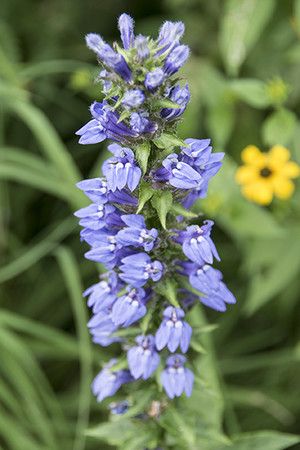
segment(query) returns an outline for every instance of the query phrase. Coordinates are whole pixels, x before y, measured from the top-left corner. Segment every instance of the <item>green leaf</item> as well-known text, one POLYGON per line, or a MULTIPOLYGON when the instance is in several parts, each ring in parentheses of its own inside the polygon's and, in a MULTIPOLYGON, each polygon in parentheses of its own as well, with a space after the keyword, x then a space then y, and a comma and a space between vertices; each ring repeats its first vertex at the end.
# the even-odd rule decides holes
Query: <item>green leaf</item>
POLYGON ((227 445, 221 446, 218 450, 281 450, 285 450, 291 446, 300 442, 300 437, 296 435, 286 434, 274 431, 258 431, 260 432, 246 433, 239 436, 233 438, 232 445, 228 446, 227 445))
POLYGON ((6 180, 15 181, 19 183, 25 184, 37 189, 51 194, 61 198, 71 204, 72 208, 78 208, 86 204, 84 197, 76 190, 75 185, 66 182, 59 179, 50 172, 48 177, 42 172, 26 167, 26 169, 19 164, 5 162, 0 164, 0 180, 6 180))
POLYGON ((120 418, 102 424, 85 432, 89 436, 105 441, 111 445, 117 446, 125 450, 139 450, 143 448, 155 448, 157 445, 157 427, 149 422, 145 423, 141 421, 136 421, 125 418, 120 418))
POLYGON ((123 419, 104 423, 86 431, 87 436, 93 437, 107 442, 112 445, 121 445, 125 441, 133 436, 136 430, 133 422, 129 419, 123 419))
POLYGON ((71 233, 74 227, 74 221, 71 217, 63 221, 53 230, 47 228, 46 231, 37 243, 29 245, 22 249, 19 254, 15 256, 15 259, 0 267, 0 284, 17 276, 37 263, 44 257, 53 251, 57 247, 58 243, 71 233))
POLYGON ((44 77, 44 78, 48 75, 52 75, 63 73, 73 73, 77 70, 83 69, 90 70, 94 68, 90 64, 86 64, 79 61, 71 60, 46 60, 44 61, 33 62, 20 70, 19 75, 23 82, 29 83, 27 82, 34 80, 39 77, 44 77))
POLYGON ((196 437, 196 430, 186 419, 180 408, 176 409, 173 405, 170 405, 164 415, 160 418, 161 425, 174 435, 175 439, 176 437, 177 448, 186 449, 196 449, 197 438, 196 437))
POLYGON ((274 145, 278 144, 287 145, 291 140, 296 127, 297 119, 296 115, 291 111, 284 108, 281 108, 270 115, 264 122, 262 127, 262 131, 263 139, 266 145, 274 145))
POLYGON ((220 37, 220 46, 221 52, 227 72, 231 75, 237 75, 240 67, 249 52, 259 39, 261 34, 271 17, 275 6, 275 0, 227 0, 225 4, 225 13, 222 21, 220 37))
POLYGON ((235 112, 233 106, 233 101, 221 100, 214 105, 209 106, 207 116, 206 114, 207 125, 213 139, 214 146, 224 148, 232 132, 234 126, 235 120, 235 112))
POLYGON ((172 212, 173 213, 177 215, 181 215, 187 218, 196 218, 200 215, 195 213, 194 213, 191 211, 184 208, 181 204, 177 203, 173 203, 171 210, 172 212))
POLYGON ((162 149, 169 148, 171 149, 178 146, 186 146, 186 144, 184 141, 173 135, 168 133, 163 133, 157 138, 153 139, 154 144, 159 148, 162 149))
POLYGON ((296 278, 300 269, 300 238, 299 231, 293 232, 291 229, 288 236, 284 239, 275 243, 271 241, 269 242, 270 250, 274 250, 271 254, 273 257, 268 267, 254 275, 251 282, 249 295, 245 304, 245 310, 248 314, 252 314, 281 292, 288 287, 292 280, 296 278))
POLYGON ((165 108, 178 109, 182 107, 178 104, 170 100, 166 99, 160 99, 162 100, 157 100, 150 105, 156 109, 165 108))
POLYGON ((140 167, 145 175, 146 171, 147 172, 148 161, 151 151, 151 146, 149 142, 145 141, 145 142, 139 145, 135 148, 135 156, 138 162, 140 167))
POLYGON ((157 285, 157 291, 169 301, 173 306, 178 307, 180 306, 178 302, 177 297, 178 286, 175 280, 169 278, 165 280, 163 284, 157 285))
POLYGON ((89 333, 85 325, 88 319, 87 311, 82 301, 82 287, 79 269, 77 262, 72 252, 66 247, 60 246, 55 253, 65 283, 69 294, 75 322, 78 341, 80 368, 80 386, 78 396, 78 414, 75 435, 75 448, 84 448, 86 439, 84 432, 89 423, 89 415, 91 398, 90 397, 90 381, 92 378, 92 348, 89 333))
POLYGON ((219 328, 219 325, 217 324, 210 324, 206 325, 203 325, 205 326, 195 328, 195 334, 210 333, 214 331, 219 328))
POLYGON ((235 80, 229 83, 229 88, 231 92, 237 96, 237 98, 252 106, 256 108, 265 108, 270 105, 271 101, 267 93, 265 83, 259 80, 253 79, 241 79, 235 80))
POLYGON ((145 204, 151 199, 155 192, 150 185, 150 184, 144 181, 143 180, 140 184, 139 191, 139 202, 137 212, 136 211, 137 214, 141 212, 145 204))
POLYGON ((14 111, 15 114, 20 117, 32 132, 36 139, 39 143, 41 148, 47 157, 53 164, 57 168, 57 172, 61 174, 63 180, 68 181, 74 185, 81 177, 80 173, 73 159, 48 118, 44 114, 44 113, 33 105, 27 102, 19 100, 13 100, 8 103, 9 108, 14 111))
POLYGON ((151 203, 154 208, 157 212, 161 223, 163 228, 166 229, 166 217, 168 213, 171 209, 173 200, 171 191, 156 191, 151 199, 151 203))
POLYGON ((194 350, 199 353, 204 354, 206 354, 207 353, 203 346, 195 339, 192 339, 190 344, 193 349, 194 350))

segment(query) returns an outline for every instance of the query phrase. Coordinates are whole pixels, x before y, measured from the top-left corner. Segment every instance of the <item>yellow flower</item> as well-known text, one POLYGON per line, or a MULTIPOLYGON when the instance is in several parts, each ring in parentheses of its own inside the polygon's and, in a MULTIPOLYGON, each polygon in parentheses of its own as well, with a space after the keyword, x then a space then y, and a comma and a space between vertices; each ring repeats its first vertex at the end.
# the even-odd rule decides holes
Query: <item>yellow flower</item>
POLYGON ((290 198, 294 191, 295 187, 291 179, 299 177, 300 173, 300 167, 297 163, 290 161, 290 152, 284 147, 280 145, 276 145, 270 149, 269 153, 263 153, 255 146, 249 145, 241 152, 241 157, 244 164, 236 170, 236 182, 242 186, 242 194, 249 200, 262 205, 266 205, 270 204, 274 196, 284 200, 290 198))

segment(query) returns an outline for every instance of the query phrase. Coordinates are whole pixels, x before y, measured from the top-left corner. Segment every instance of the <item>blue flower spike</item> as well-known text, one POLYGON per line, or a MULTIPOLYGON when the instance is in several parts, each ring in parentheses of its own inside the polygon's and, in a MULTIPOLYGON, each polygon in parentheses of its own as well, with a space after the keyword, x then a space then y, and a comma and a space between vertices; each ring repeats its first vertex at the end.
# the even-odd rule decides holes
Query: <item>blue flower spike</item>
MULTIPOLYGON (((193 331, 187 313, 200 304, 220 312, 237 301, 223 281, 222 273, 212 266, 220 257, 212 238, 213 221, 200 219, 189 211, 195 202, 206 197, 210 179, 220 170, 224 153, 213 153, 210 139, 179 139, 176 128, 190 101, 190 91, 187 83, 180 84, 178 73, 189 57, 189 47, 181 42, 184 32, 184 23, 166 21, 162 26, 156 39, 134 33, 134 20, 124 12, 118 22, 122 45, 115 43, 111 46, 99 34, 91 33, 86 36, 87 47, 94 52, 101 67, 97 80, 102 88, 102 101, 95 100, 90 107, 91 119, 76 132, 80 144, 91 145, 109 141, 108 150, 111 154, 102 164, 102 175, 80 181, 77 185, 91 203, 75 213, 81 227, 80 237, 90 249, 84 255, 89 260, 102 264, 107 271, 84 292, 91 315, 88 326, 93 342, 103 347, 111 345, 120 346, 127 357, 107 363, 93 381, 92 390, 98 401, 113 396, 120 388, 124 394, 130 390, 131 382, 160 383, 158 396, 162 387, 169 398, 192 395, 194 378, 188 358, 193 331)), ((130 407, 131 399, 110 403, 111 414, 124 414, 130 407)))

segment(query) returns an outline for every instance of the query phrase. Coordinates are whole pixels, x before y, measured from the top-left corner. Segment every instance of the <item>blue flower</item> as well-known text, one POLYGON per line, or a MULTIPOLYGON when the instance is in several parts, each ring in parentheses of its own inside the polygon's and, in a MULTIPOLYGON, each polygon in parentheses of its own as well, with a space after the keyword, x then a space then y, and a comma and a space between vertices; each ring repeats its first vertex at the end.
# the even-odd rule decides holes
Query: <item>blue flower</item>
MULTIPOLYGON (((96 80, 102 85, 104 101, 91 104, 91 120, 77 132, 80 144, 96 144, 108 139, 115 141, 107 147, 112 154, 103 164, 103 176, 79 182, 77 186, 93 203, 75 213, 83 228, 80 233, 81 239, 90 245, 90 249, 85 255, 87 259, 103 264, 109 271, 83 293, 93 313, 88 325, 93 341, 103 347, 118 342, 127 354, 128 370, 118 370, 113 360, 98 374, 93 384, 93 391, 99 401, 116 392, 122 384, 137 379, 149 379, 160 364, 159 350, 167 349, 174 355, 167 358, 166 366, 161 375, 161 382, 169 398, 179 397, 183 392, 191 396, 194 374, 185 367, 186 358, 174 352, 187 353, 193 330, 185 319, 185 314, 197 301, 223 312, 229 303, 235 303, 235 298, 223 282, 221 272, 211 267, 213 260, 220 259, 211 237, 213 222, 208 220, 201 225, 185 226, 183 217, 176 217, 175 209, 169 212, 166 230, 159 235, 158 230, 152 226, 159 222, 156 202, 148 201, 143 215, 136 213, 144 195, 140 163, 139 146, 146 141, 151 144, 148 169, 144 175, 145 181, 152 189, 149 195, 158 189, 173 195, 174 200, 189 208, 196 199, 206 196, 209 180, 220 168, 224 153, 213 153, 209 139, 186 139, 181 148, 175 146, 174 153, 160 145, 157 139, 169 135, 176 136, 176 122, 184 112, 190 99, 189 84, 181 85, 177 73, 189 56, 189 47, 179 42, 185 31, 183 22, 164 22, 156 39, 134 34, 134 20, 127 14, 121 14, 118 22, 123 48, 117 42, 111 46, 97 34, 88 34, 86 40, 88 47, 95 52, 102 68, 96 80), (180 307, 168 306, 158 298, 162 292, 155 283, 161 281, 165 271, 168 277, 175 277, 178 281, 189 278, 190 290, 184 284, 176 290, 180 307), (129 333, 120 332, 120 328, 129 327, 144 317, 142 324, 153 334, 137 336, 133 345, 129 333), (178 230, 174 229, 176 218, 178 222, 178 230), (153 306, 147 311, 150 299, 153 306), (162 150, 154 152, 154 146, 162 150)), ((128 401, 110 404, 111 413, 122 414, 128 410, 128 401)))
POLYGON ((111 205, 103 204, 94 204, 94 203, 86 207, 82 208, 74 213, 76 217, 80 218, 79 224, 84 227, 88 228, 92 230, 99 230, 105 227, 107 222, 108 216, 115 212, 115 208, 111 205))
POLYGON ((164 388, 169 398, 179 397, 184 391, 188 397, 191 395, 194 381, 194 376, 192 372, 188 369, 184 367, 184 363, 186 362, 186 358, 184 356, 176 354, 171 356, 167 359, 167 365, 165 369, 161 375, 161 381, 164 388))
POLYGON ((204 265, 203 267, 196 267, 190 272, 189 279, 190 283, 193 287, 201 292, 200 301, 205 305, 209 307, 218 311, 222 312, 226 311, 226 304, 232 304, 236 303, 236 299, 228 288, 222 280, 222 273, 218 270, 208 265, 204 265))
POLYGON ((224 156, 224 152, 212 153, 212 148, 210 144, 211 140, 209 139, 201 139, 201 140, 189 138, 185 140, 187 147, 181 147, 181 150, 184 155, 183 157, 183 161, 187 162, 197 169, 201 175, 206 177, 209 179, 216 174, 219 170, 222 164, 222 160, 224 156))
POLYGON ((155 174, 156 179, 160 181, 169 181, 170 185, 182 189, 192 189, 198 187, 202 183, 201 175, 189 165, 183 162, 179 161, 178 156, 176 153, 168 155, 163 161, 162 164, 164 168, 163 170, 158 169, 155 174))
POLYGON ((207 194, 208 184, 210 180, 220 169, 222 165, 222 160, 225 154, 221 152, 216 153, 212 153, 212 148, 210 145, 210 139, 204 139, 200 140, 194 139, 185 139, 187 146, 181 148, 182 152, 182 160, 193 167, 201 176, 203 180, 201 186, 200 186, 189 193, 187 197, 184 199, 183 204, 186 208, 190 208, 198 198, 204 198, 207 194))
POLYGON ((86 196, 90 199, 96 204, 104 204, 108 202, 115 203, 122 205, 128 205, 137 206, 137 198, 132 195, 125 189, 121 190, 117 190, 113 192, 108 189, 107 183, 105 178, 93 178, 91 179, 87 179, 77 183, 76 186, 85 193, 86 196))
POLYGON ((186 322, 182 320, 185 315, 183 310, 180 308, 176 308, 169 305, 165 310, 163 314, 164 318, 159 328, 156 333, 155 340, 157 349, 160 350, 167 346, 170 351, 174 352, 179 346, 184 354, 188 349, 192 332, 190 325, 186 322))
POLYGON ((91 113, 94 118, 76 132, 76 135, 80 135, 79 143, 84 145, 89 144, 95 144, 104 141, 107 137, 105 129, 105 124, 104 111, 103 116, 100 120, 98 115, 97 119, 91 108, 91 113))
POLYGON ((138 202, 137 198, 130 194, 127 189, 123 189, 121 190, 117 190, 113 192, 108 192, 108 200, 113 203, 116 203, 122 205, 126 205, 137 206, 138 202))
POLYGON ((124 228, 118 232, 117 237, 117 242, 124 246, 128 246, 143 247, 145 251, 151 251, 155 244, 156 239, 158 235, 158 231, 154 228, 148 230, 146 226, 144 217, 141 215, 125 215, 121 216, 122 221, 129 227, 124 228))
POLYGON ((114 157, 107 159, 104 163, 102 167, 103 173, 106 176, 108 188, 114 192, 117 189, 123 189, 127 185, 130 190, 131 191, 135 190, 140 180, 142 173, 135 160, 133 151, 131 149, 123 147, 117 144, 112 144, 108 146, 109 151, 114 154, 114 157))
POLYGON ((106 398, 111 396, 115 394, 123 384, 127 383, 133 380, 133 379, 128 370, 111 371, 110 367, 116 362, 113 359, 109 364, 105 366, 103 370, 96 376, 92 384, 92 389, 93 393, 97 398, 99 402, 106 398))
POLYGON ((116 236, 112 231, 105 230, 101 233, 93 234, 89 236, 83 234, 83 238, 91 245, 92 245, 92 249, 85 253, 85 257, 91 261, 98 262, 104 264, 109 268, 113 268, 118 260, 118 256, 117 249, 118 251, 116 236))
POLYGON ((126 91, 122 99, 122 104, 130 108, 137 108, 142 105, 145 100, 145 96, 143 92, 139 89, 131 89, 126 91))
POLYGON ((130 123, 131 129, 135 132, 139 134, 146 133, 154 133, 157 129, 158 128, 157 124, 149 120, 149 115, 148 113, 144 111, 139 111, 141 112, 135 112, 131 114, 130 119, 130 123))
POLYGON ((116 272, 111 272, 107 274, 107 280, 102 279, 99 283, 94 284, 84 291, 83 296, 89 298, 87 303, 90 308, 92 308, 94 315, 100 311, 111 307, 117 299, 117 295, 120 288, 120 283, 117 276, 116 272))
POLYGON ((108 310, 103 310, 92 316, 92 317, 88 323, 88 327, 91 333, 93 342, 100 345, 105 347, 110 345, 113 343, 121 341, 121 338, 113 336, 113 333, 117 330, 117 326, 114 323, 111 318, 111 309, 106 309, 108 310))
POLYGON ((178 71, 184 64, 188 58, 189 54, 190 51, 188 46, 186 45, 179 45, 174 48, 170 53, 166 59, 164 66, 164 70, 167 75, 172 75, 178 71))
POLYGON ((179 239, 182 243, 182 248, 185 255, 192 261, 202 265, 206 263, 212 264, 214 256, 218 261, 221 261, 216 248, 210 236, 211 230, 214 222, 210 220, 206 220, 202 226, 194 225, 187 227, 186 231, 179 232, 179 239))
POLYGON ((140 34, 135 39, 134 46, 137 52, 137 55, 140 60, 143 60, 149 57, 150 53, 148 42, 148 38, 140 34))
POLYGON ((107 186, 107 182, 106 184, 105 178, 93 178, 91 179, 83 180, 77 183, 76 186, 85 193, 85 195, 95 203, 99 204, 103 204, 107 202, 108 201, 107 196, 108 191, 107 186))
POLYGON ((117 141, 122 141, 128 137, 137 137, 138 134, 126 126, 123 122, 119 122, 119 115, 105 102, 100 103, 95 101, 90 107, 90 111, 93 117, 94 118, 76 132, 77 135, 81 136, 79 142, 81 144, 95 144, 103 141, 107 138, 117 141))
POLYGON ((169 51, 173 48, 178 45, 180 39, 183 35, 185 30, 185 25, 181 22, 174 22, 166 21, 162 26, 160 30, 157 42, 160 48, 158 52, 159 55, 167 51, 169 51))
POLYGON ((112 312, 111 316, 112 320, 116 326, 120 326, 127 327, 133 323, 137 321, 145 315, 147 310, 145 304, 147 301, 147 295, 144 289, 140 288, 136 289, 135 288, 127 287, 127 294, 122 296, 117 299, 112 308, 112 312))
POLYGON ((163 272, 163 268, 162 264, 158 261, 151 261, 151 258, 145 253, 137 253, 123 258, 121 262, 123 263, 120 267, 120 271, 124 272, 119 275, 122 280, 131 285, 135 287, 140 287, 146 284, 149 279, 151 279, 154 281, 158 281, 161 277, 163 272))
POLYGON ((166 108, 162 109, 161 114, 162 117, 167 120, 174 120, 181 116, 185 110, 188 103, 190 99, 190 93, 189 88, 187 83, 182 89, 180 85, 176 85, 169 91, 168 96, 169 99, 180 106, 179 108, 166 108))
POLYGON ((132 18, 127 14, 123 13, 119 18, 118 22, 121 38, 123 45, 124 49, 127 50, 131 48, 133 46, 134 42, 134 22, 132 18))
POLYGON ((126 81, 130 81, 131 77, 131 71, 126 62, 123 56, 116 52, 98 35, 94 33, 91 33, 86 36, 86 41, 88 48, 95 52, 99 59, 107 66, 113 70, 119 75, 126 81))
POLYGON ((165 74, 163 70, 161 68, 157 68, 147 73, 145 79, 145 85, 147 89, 151 91, 155 89, 161 85, 165 78, 165 74))
POLYGON ((127 357, 129 369, 132 375, 136 379, 141 378, 145 379, 149 378, 152 374, 157 368, 159 364, 160 360, 158 353, 156 352, 154 338, 151 334, 147 336, 138 336, 136 339, 138 346, 135 346, 129 349, 127 353, 127 357))

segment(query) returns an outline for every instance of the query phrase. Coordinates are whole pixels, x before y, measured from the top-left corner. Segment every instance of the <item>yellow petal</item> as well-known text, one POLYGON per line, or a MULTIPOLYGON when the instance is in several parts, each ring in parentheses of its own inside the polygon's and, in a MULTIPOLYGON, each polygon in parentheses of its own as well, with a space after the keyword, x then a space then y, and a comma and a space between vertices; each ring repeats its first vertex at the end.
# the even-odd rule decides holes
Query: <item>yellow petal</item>
POLYGON ((247 184, 247 183, 256 181, 258 177, 259 173, 259 172, 256 167, 246 165, 242 166, 237 169, 235 175, 235 179, 238 184, 247 184))
POLYGON ((271 203, 273 196, 273 190, 272 185, 269 181, 262 180, 247 185, 242 187, 242 192, 245 197, 254 202, 263 205, 267 205, 271 203))
POLYGON ((280 145, 276 145, 271 148, 268 154, 268 162, 273 169, 280 169, 290 158, 290 154, 289 150, 284 147, 280 145))
POLYGON ((300 176, 300 167, 297 163, 290 161, 283 166, 281 173, 284 176, 288 178, 296 178, 300 176))
POLYGON ((292 195, 294 191, 295 187, 292 181, 291 181, 287 178, 281 176, 277 176, 273 178, 272 182, 274 190, 274 194, 279 198, 284 200, 290 198, 292 195))
POLYGON ((266 161, 266 155, 261 152, 258 147, 257 147, 253 145, 248 145, 250 146, 245 147, 242 152, 241 155, 242 160, 247 164, 255 166, 260 168, 264 166, 266 161))

